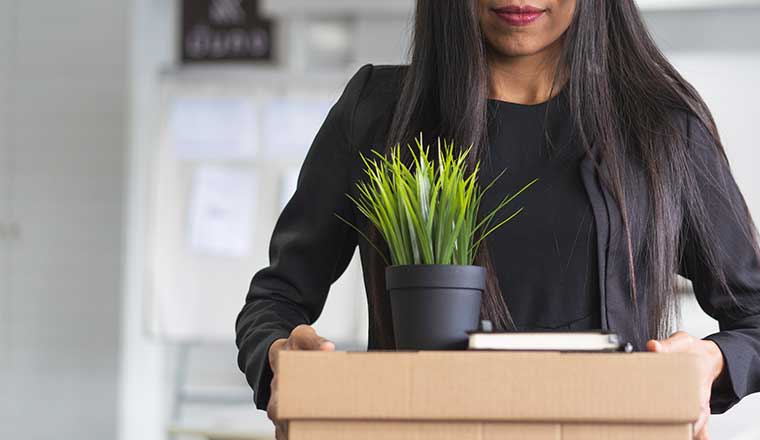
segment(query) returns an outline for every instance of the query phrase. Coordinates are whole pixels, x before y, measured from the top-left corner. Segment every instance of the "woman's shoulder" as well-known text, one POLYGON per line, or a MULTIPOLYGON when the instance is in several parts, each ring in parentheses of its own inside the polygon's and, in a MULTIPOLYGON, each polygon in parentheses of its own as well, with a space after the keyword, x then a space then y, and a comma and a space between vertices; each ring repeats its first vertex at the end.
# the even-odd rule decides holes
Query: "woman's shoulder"
POLYGON ((400 93, 405 72, 408 66, 404 65, 395 65, 385 64, 381 65, 369 64, 365 64, 356 71, 352 76, 347 85, 344 93, 350 95, 351 99, 355 105, 381 105, 386 104, 390 101, 395 101, 400 93))
POLYGON ((719 136, 712 117, 706 107, 701 116, 695 110, 683 108, 669 107, 662 112, 666 117, 665 121, 670 126, 676 129, 676 134, 685 144, 687 149, 692 152, 698 151, 703 154, 719 152, 719 136))
MULTIPOLYGON (((716 178, 724 179, 732 175, 731 165, 712 116, 707 108, 701 116, 697 111, 689 109, 675 109, 670 113, 677 128, 682 143, 685 148, 684 153, 684 165, 690 168, 692 174, 705 182, 717 182, 716 178)), ((709 184, 703 187, 710 190, 709 184)))
POLYGON ((380 132, 381 127, 387 125, 392 114, 401 91, 404 76, 408 66, 384 64, 383 65, 365 64, 356 71, 348 82, 339 103, 340 112, 345 125, 347 136, 351 144, 368 144, 375 141, 380 132))
POLYGON ((393 65, 389 64, 377 65, 368 64, 363 67, 370 70, 369 79, 365 91, 370 95, 397 95, 400 91, 408 65, 393 65))

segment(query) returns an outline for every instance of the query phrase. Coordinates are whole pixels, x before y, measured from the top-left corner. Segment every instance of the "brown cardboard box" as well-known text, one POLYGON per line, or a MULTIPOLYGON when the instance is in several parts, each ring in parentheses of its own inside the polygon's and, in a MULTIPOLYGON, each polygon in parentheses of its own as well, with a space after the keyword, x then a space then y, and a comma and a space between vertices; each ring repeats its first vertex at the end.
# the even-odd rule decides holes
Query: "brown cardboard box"
POLYGON ((691 440, 691 424, 700 416, 699 385, 696 357, 687 354, 561 353, 549 352, 429 351, 425 352, 280 352, 278 363, 278 416, 289 421, 290 440, 353 439, 383 440, 390 439, 428 439, 489 440, 494 439, 545 440, 691 440))

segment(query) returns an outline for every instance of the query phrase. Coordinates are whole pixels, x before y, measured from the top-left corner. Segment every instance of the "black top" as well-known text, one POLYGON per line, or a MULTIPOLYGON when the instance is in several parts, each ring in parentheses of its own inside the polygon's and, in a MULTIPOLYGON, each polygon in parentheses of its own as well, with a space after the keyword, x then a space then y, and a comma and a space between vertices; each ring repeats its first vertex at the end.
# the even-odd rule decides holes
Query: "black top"
MULTIPOLYGON (((285 338, 296 325, 314 322, 320 315, 332 284, 345 270, 359 245, 369 307, 368 349, 391 348, 385 329, 390 326, 389 298, 375 289, 375 277, 383 275, 369 266, 376 251, 352 229, 336 218, 335 213, 352 220, 361 218, 345 195, 363 172, 358 153, 371 154, 370 149, 385 142, 407 66, 374 66, 368 63, 354 75, 322 125, 301 168, 296 191, 279 217, 269 243, 269 264, 256 271, 236 323, 236 342, 239 349, 238 363, 255 393, 256 407, 266 409, 273 375, 268 360, 268 348, 278 338, 285 338)), ((705 127, 694 115, 674 109, 671 119, 681 130, 690 152, 682 164, 695 174, 696 186, 687 190, 704 202, 706 212, 688 214, 704 216, 716 238, 731 250, 715 256, 732 294, 728 295, 721 287, 715 273, 706 266, 698 235, 686 222, 673 226, 682 231, 684 243, 678 272, 691 280, 701 308, 720 323, 720 331, 704 337, 718 344, 726 360, 726 379, 712 389, 710 404, 712 413, 724 412, 744 396, 760 391, 760 256, 748 236, 745 216, 733 215, 733 207, 747 208, 724 155, 705 127)), ((629 262, 626 256, 626 236, 615 198, 600 181, 607 172, 605 157, 587 154, 577 168, 594 214, 602 328, 614 331, 640 351, 651 333, 648 327, 648 291, 639 288, 636 304, 632 300, 629 262)), ((642 255, 647 234, 646 222, 650 214, 647 179, 639 163, 631 161, 631 193, 643 195, 628 200, 631 215, 630 240, 635 255, 642 255)), ((550 217, 535 210, 546 210, 553 204, 538 203, 526 197, 518 205, 530 210, 521 220, 550 217)), ((508 268, 502 284, 509 300, 516 295, 515 278, 526 275, 508 268)), ((526 259, 532 247, 539 246, 534 239, 519 245, 496 246, 526 259)), ((569 211, 558 206, 552 217, 582 218, 582 207, 569 211)), ((514 189, 536 176, 526 173, 525 177, 514 174, 514 189)), ((642 273, 647 267, 646 257, 634 260, 635 272, 642 273)), ((541 230, 559 232, 563 227, 548 223, 541 230)), ((518 233, 516 224, 507 225, 504 234, 518 233)), ((565 241, 558 241, 560 252, 569 252, 565 241)), ((512 106, 492 102, 503 111, 512 106)), ((507 132, 500 144, 509 145, 507 132)), ((528 129, 512 124, 519 133, 528 129)), ((562 187, 569 198, 574 193, 562 187)), ((546 281, 557 287, 560 282, 546 281)), ((532 239, 546 234, 533 234, 532 239)), ((556 269, 552 276, 563 273, 556 269)))
POLYGON ((498 217, 505 218, 521 207, 525 208, 518 216, 491 234, 487 240, 502 292, 517 327, 522 330, 564 329, 569 330, 601 329, 594 216, 579 171, 581 161, 586 153, 574 134, 573 125, 564 91, 547 102, 535 105, 523 105, 489 99, 489 133, 490 145, 487 158, 482 161, 481 184, 490 183, 503 169, 507 170, 484 197, 481 213, 488 213, 507 194, 513 193, 535 178, 540 180, 512 201, 498 217))

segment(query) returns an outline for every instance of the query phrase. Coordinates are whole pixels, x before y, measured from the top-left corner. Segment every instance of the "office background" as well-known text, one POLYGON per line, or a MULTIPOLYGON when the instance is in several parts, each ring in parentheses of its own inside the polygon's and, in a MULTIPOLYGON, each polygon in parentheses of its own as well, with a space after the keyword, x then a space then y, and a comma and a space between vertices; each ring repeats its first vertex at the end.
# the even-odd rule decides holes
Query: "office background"
MULTIPOLYGON (((405 59, 413 0, 260 0, 257 13, 271 23, 272 60, 256 63, 181 62, 182 2, 170 0, 89 0, 55 1, 0 0, 0 437, 40 439, 112 439, 269 438, 273 432, 264 413, 253 410, 250 393, 234 362, 233 322, 253 273, 266 263, 267 242, 281 205, 286 201, 311 138, 352 72, 363 63, 398 63, 405 59)), ((699 90, 714 112, 738 181, 757 220, 760 216, 759 142, 751 135, 760 117, 760 27, 760 0, 639 0, 653 34, 670 59, 699 90)), ((366 340, 366 310, 358 266, 355 261, 333 290, 316 328, 344 349, 360 349, 366 340)), ((750 396, 725 415, 711 417, 711 431, 716 439, 760 439, 760 396, 750 396)), ((717 327, 685 293, 680 327, 701 337, 717 327)), ((202 52, 211 45, 198 35, 194 47, 202 52)))

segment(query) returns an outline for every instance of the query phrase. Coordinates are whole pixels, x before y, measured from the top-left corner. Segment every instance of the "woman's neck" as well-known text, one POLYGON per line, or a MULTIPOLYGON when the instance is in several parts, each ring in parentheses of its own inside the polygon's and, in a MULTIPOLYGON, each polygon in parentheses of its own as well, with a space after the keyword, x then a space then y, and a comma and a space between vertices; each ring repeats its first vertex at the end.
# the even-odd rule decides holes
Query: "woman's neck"
POLYGON ((506 56, 490 51, 489 55, 490 85, 489 98, 520 104, 537 104, 547 101, 560 92, 564 82, 561 78, 555 85, 559 61, 561 46, 557 45, 535 54, 526 56, 506 56))

